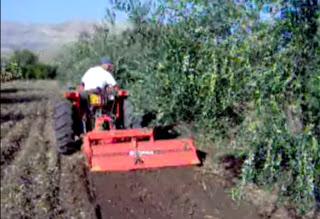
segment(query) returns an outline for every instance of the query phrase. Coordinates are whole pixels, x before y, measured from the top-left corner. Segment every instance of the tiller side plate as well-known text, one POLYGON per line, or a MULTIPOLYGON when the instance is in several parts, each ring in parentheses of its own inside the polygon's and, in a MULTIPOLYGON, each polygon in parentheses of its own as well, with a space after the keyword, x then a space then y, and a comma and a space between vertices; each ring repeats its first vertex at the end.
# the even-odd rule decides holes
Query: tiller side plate
POLYGON ((192 139, 157 140, 154 140, 153 134, 153 130, 145 129, 132 129, 128 130, 95 131, 88 133, 84 139, 84 145, 83 149, 87 159, 91 171, 125 171, 141 169, 147 169, 178 166, 195 165, 199 164, 200 162, 197 156, 196 149, 193 143, 192 139))

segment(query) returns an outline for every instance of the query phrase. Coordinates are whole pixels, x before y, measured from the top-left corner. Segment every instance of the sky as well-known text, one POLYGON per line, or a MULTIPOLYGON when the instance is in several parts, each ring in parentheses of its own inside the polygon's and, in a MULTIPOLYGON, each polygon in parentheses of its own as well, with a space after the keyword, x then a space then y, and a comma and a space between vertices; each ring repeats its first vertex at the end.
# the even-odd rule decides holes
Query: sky
MULTIPOLYGON (((110 5, 109 0, 1 0, 1 21, 13 21, 27 23, 58 23, 73 20, 98 21, 102 20, 105 14, 106 7, 110 5)), ((118 21, 125 20, 125 17, 122 15, 117 15, 118 21)))
MULTIPOLYGON (((101 21, 104 17, 106 9, 110 4, 110 0, 1 0, 1 21, 13 21, 27 23, 59 23, 67 21, 77 20, 92 21, 101 21)), ((272 15, 261 10, 260 16, 261 20, 270 20, 272 15)), ((122 14, 117 14, 117 21, 122 21, 126 20, 126 16, 122 14)))

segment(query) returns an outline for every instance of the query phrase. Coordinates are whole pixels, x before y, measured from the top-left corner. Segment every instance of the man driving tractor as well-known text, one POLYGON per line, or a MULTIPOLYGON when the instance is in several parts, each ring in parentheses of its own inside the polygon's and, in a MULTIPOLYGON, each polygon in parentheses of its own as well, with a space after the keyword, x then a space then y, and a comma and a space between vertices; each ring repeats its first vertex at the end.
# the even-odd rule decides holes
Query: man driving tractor
POLYGON ((107 86, 109 90, 115 87, 117 84, 112 74, 113 70, 113 64, 109 58, 103 57, 105 58, 101 58, 101 64, 100 66, 96 66, 91 68, 86 71, 81 80, 82 84, 81 82, 82 87, 85 91, 98 89, 103 89, 107 86))
POLYGON ((89 68, 85 73, 81 79, 80 92, 80 99, 81 99, 80 103, 81 107, 85 114, 85 119, 93 112, 90 108, 90 94, 94 93, 101 94, 108 100, 105 107, 111 114, 114 109, 114 103, 115 99, 114 92, 118 90, 118 86, 112 74, 113 70, 113 63, 109 58, 103 57, 101 60, 101 64, 97 66, 89 68))

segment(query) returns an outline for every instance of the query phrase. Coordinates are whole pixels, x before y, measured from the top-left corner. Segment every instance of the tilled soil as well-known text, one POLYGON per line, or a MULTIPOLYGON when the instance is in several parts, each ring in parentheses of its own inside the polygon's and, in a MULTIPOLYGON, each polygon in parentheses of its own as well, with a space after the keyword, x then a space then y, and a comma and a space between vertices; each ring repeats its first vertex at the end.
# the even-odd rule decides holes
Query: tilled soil
POLYGON ((171 168, 158 170, 111 174, 92 174, 92 180, 95 187, 96 200, 101 210, 101 218, 179 218, 183 219, 190 218, 206 218, 210 219, 223 218, 227 219, 238 218, 248 219, 259 218, 255 209, 250 205, 243 203, 239 205, 231 200, 224 190, 221 182, 210 176, 205 176, 195 168, 171 168))
POLYGON ((1 218, 156 218, 205 218, 209 219, 224 218, 242 218, 247 219, 260 218, 255 207, 247 203, 235 203, 225 191, 222 180, 212 175, 204 174, 200 167, 184 168, 171 168, 148 171, 139 171, 123 173, 88 173, 81 151, 70 156, 61 156, 56 153, 52 116, 53 105, 58 101, 61 91, 57 83, 52 81, 37 81, 29 82, 15 81, 1 84, 1 218))
POLYGON ((95 218, 94 208, 87 190, 87 185, 83 183, 86 176, 84 166, 83 158, 80 153, 70 157, 62 157, 56 153, 52 116, 52 107, 60 95, 59 88, 56 82, 49 81, 23 82, 16 82, 1 83, 1 218, 95 218))

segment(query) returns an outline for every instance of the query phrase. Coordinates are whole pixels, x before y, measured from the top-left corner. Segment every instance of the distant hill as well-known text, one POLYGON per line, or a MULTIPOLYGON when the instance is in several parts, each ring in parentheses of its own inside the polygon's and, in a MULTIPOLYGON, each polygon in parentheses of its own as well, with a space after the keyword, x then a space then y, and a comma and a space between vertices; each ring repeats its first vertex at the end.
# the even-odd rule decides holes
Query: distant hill
MULTIPOLYGON (((54 56, 59 50, 63 44, 69 43, 75 41, 78 37, 81 32, 86 32, 91 33, 94 31, 94 27, 99 24, 91 22, 76 21, 72 21, 56 24, 47 24, 25 23, 11 22, 5 21, 1 21, 1 56, 5 56, 11 54, 15 50, 24 49, 28 49, 35 52, 40 55, 41 59, 47 60, 54 56)), ((129 26, 127 25, 118 25, 117 30, 129 26)))

